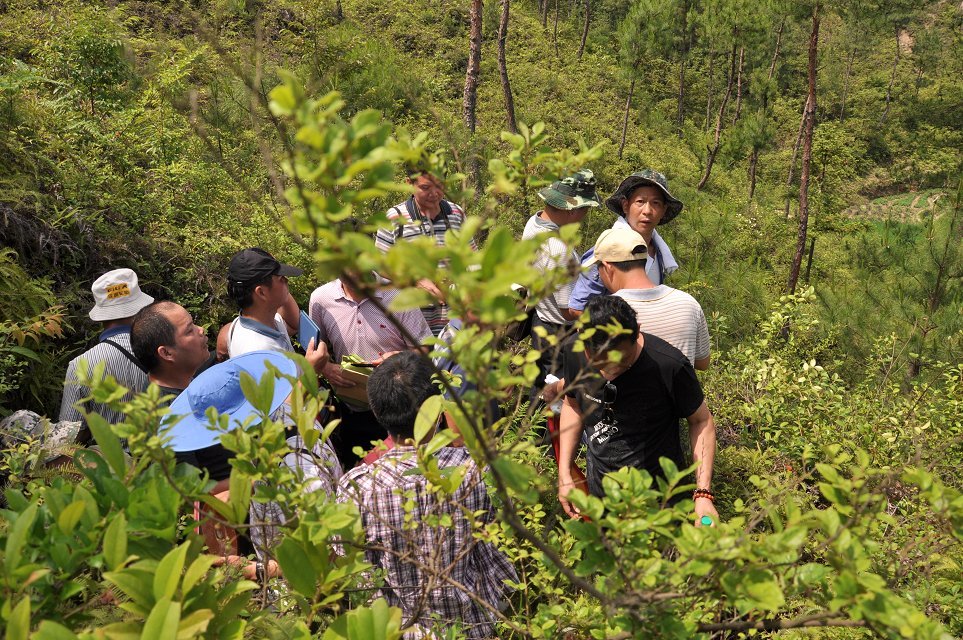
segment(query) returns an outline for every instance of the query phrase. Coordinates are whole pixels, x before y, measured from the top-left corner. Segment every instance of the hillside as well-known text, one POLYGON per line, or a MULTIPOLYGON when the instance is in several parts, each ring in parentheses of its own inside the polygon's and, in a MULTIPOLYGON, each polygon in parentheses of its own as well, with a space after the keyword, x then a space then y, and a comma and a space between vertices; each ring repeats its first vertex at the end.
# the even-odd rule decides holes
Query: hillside
MULTIPOLYGON (((426 277, 445 278, 454 310, 478 315, 480 324, 453 346, 477 392, 456 408, 473 455, 493 469, 496 520, 474 533, 503 550, 520 572, 517 590, 498 619, 498 637, 713 637, 817 626, 816 637, 947 637, 963 634, 963 487, 956 471, 963 458, 963 219, 963 8, 952 2, 830 3, 729 0, 520 0, 483 3, 476 112, 465 115, 473 0, 117 0, 112 2, 4 0, 0 13, 0 414, 25 407, 55 419, 67 363, 94 342, 100 327, 87 318, 92 279, 112 267, 134 268, 147 294, 183 304, 212 339, 237 312, 225 291, 228 260, 241 248, 257 245, 307 272, 289 284, 302 309, 312 290, 349 267, 391 274, 400 287, 426 277), (681 265, 667 282, 699 299, 712 338, 712 366, 699 376, 719 436, 714 481, 721 525, 709 531, 690 527, 690 499, 660 511, 675 488, 632 470, 619 472, 608 498, 583 498, 592 521, 567 521, 556 500, 558 471, 542 439, 543 419, 525 404, 534 376, 528 342, 506 345, 495 338, 514 310, 506 292, 511 281, 548 294, 566 273, 541 278, 529 268, 535 247, 517 240, 528 218, 541 207, 536 190, 588 159, 604 199, 633 170, 661 170, 685 208, 677 220, 658 229, 681 265), (445 173, 447 193, 478 220, 479 254, 462 245, 383 258, 365 235, 400 195, 385 185, 413 161, 445 173), (806 192, 808 228, 799 236, 810 38, 815 26, 816 105, 806 192), (499 22, 507 5, 506 69, 521 137, 510 136, 499 63, 499 22), (797 250, 802 250, 798 282, 787 285, 797 250), (499 423, 486 413, 492 399, 507 412, 499 423), (435 258, 463 266, 440 276, 435 258)), ((232 574, 211 571, 183 520, 185 504, 206 494, 203 480, 174 468, 157 437, 161 417, 152 399, 137 400, 131 424, 95 433, 104 452, 75 485, 60 483, 27 444, 6 452, 2 467, 12 486, 2 518, 2 619, 24 637, 71 637, 116 623, 113 633, 148 633, 164 616, 187 637, 367 637, 364 627, 398 638, 392 611, 367 604, 360 555, 330 556, 331 539, 355 540, 360 524, 343 506, 311 495, 275 463, 285 452, 281 425, 254 425, 234 442, 236 487, 269 478, 301 516, 286 527, 286 569, 313 567, 291 578, 273 617, 229 588, 232 574), (160 571, 196 562, 197 596, 161 589, 160 571), (129 440, 135 473, 126 470, 118 436, 129 440)), ((603 208, 590 212, 575 243, 586 250, 615 219, 603 208)), ((244 497, 228 520, 248 513, 244 497)), ((404 303, 419 306, 413 286, 404 303)))

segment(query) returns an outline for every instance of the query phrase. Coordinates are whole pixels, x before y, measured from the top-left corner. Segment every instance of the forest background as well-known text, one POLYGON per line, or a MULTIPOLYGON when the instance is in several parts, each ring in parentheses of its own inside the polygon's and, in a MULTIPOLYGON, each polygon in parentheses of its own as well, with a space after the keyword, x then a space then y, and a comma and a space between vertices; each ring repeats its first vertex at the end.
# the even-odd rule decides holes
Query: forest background
MULTIPOLYGON (((692 293, 707 311, 715 361, 703 380, 721 432, 717 482, 723 518, 733 521, 733 552, 707 574, 667 572, 656 587, 623 577, 630 593, 682 593, 678 598, 605 599, 619 590, 586 568, 626 559, 582 529, 558 526, 549 467, 533 446, 511 449, 507 498, 521 500, 521 518, 571 559, 556 567, 537 543, 519 545, 518 563, 555 566, 525 583, 525 601, 505 623, 512 634, 544 635, 552 622, 599 637, 635 632, 644 621, 661 620, 660 634, 746 630, 776 619, 792 627, 834 621, 851 633, 914 637, 963 632, 960 480, 963 322, 960 190, 963 136, 963 6, 952 2, 669 0, 522 0, 495 2, 233 0, 105 3, 4 0, 0 3, 0 344, 0 411, 29 408, 54 417, 67 361, 89 345, 97 329, 86 320, 91 280, 120 265, 136 269, 146 292, 181 303, 213 332, 234 314, 225 294, 226 261, 239 249, 256 244, 316 275, 291 281, 301 306, 339 258, 332 246, 291 240, 321 221, 336 229, 340 210, 319 214, 286 192, 296 161, 312 155, 291 141, 297 127, 365 133, 355 116, 373 108, 394 134, 427 132, 427 139, 406 139, 408 156, 443 150, 451 194, 488 225, 481 235, 503 239, 496 229, 518 234, 539 203, 534 191, 576 158, 589 158, 604 196, 629 172, 650 166, 665 173, 686 210, 661 231, 682 265, 668 283, 692 293), (304 120, 305 103, 340 91, 343 120, 304 120), (542 500, 516 494, 534 481, 542 500), (782 557, 762 542, 779 533, 782 557), (826 524, 827 513, 842 513, 843 524, 826 524)), ((55 619, 76 631, 91 623, 86 607, 40 607, 33 592, 33 621, 55 619)), ((386 190, 356 200, 354 213, 369 220, 399 198, 386 190)), ((661 543, 678 547, 681 534, 666 534, 636 548, 635 566, 647 566, 661 543)), ((580 233, 583 249, 613 220, 596 210, 580 233)), ((7 621, 28 587, 7 580, 3 614, 7 621)), ((322 590, 298 606, 326 612, 322 590)), ((70 597, 94 599, 97 579, 70 597)), ((629 534, 614 522, 607 534, 629 534)))

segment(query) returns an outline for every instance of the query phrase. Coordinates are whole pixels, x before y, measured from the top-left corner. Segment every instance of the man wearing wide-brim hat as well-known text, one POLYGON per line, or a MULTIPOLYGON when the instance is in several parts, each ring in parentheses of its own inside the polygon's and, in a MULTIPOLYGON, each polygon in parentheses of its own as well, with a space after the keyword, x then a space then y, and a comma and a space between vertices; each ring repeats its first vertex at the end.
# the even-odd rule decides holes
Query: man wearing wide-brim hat
MULTIPOLYGON (((665 277, 677 269, 678 265, 667 245, 657 232, 655 227, 670 223, 683 210, 683 203, 670 193, 666 177, 660 172, 650 169, 645 169, 625 177, 611 196, 605 201, 606 207, 618 216, 611 228, 630 227, 643 236, 649 250, 645 273, 655 285, 664 284, 665 277)), ((597 265, 579 276, 569 300, 570 310, 581 312, 590 296, 607 293, 599 278, 597 265)), ((582 264, 590 261, 592 254, 591 250, 582 255, 582 264)))
MULTIPOLYGON (((537 194, 544 202, 544 208, 529 219, 523 232, 522 240, 544 235, 545 239, 540 248, 533 266, 543 273, 555 270, 568 264, 577 265, 579 260, 578 254, 557 236, 557 232, 562 226, 581 223, 590 209, 601 206, 601 202, 596 192, 596 181, 592 170, 583 169, 546 187, 537 194)), ((579 314, 570 310, 569 301, 575 282, 572 278, 562 283, 553 294, 539 301, 537 305, 533 325, 544 327, 548 335, 557 335, 569 327, 579 314)), ((538 361, 540 372, 538 387, 546 374, 560 374, 549 344, 533 332, 533 349, 539 350, 542 354, 538 361)))
MULTIPOLYGON (((104 364, 104 374, 111 376, 121 385, 130 390, 124 399, 128 400, 136 393, 144 391, 148 385, 148 378, 143 368, 131 351, 130 332, 133 316, 155 300, 141 290, 137 275, 132 269, 123 268, 109 271, 98 278, 91 287, 95 303, 88 315, 91 319, 102 323, 103 330, 96 345, 71 361, 68 366, 59 420, 63 422, 80 421, 86 423, 83 411, 98 413, 112 424, 124 420, 123 414, 93 400, 80 401, 90 396, 90 388, 78 382, 78 370, 82 361, 91 373, 98 364, 104 364)), ((89 437, 85 430, 80 437, 82 441, 89 437)))

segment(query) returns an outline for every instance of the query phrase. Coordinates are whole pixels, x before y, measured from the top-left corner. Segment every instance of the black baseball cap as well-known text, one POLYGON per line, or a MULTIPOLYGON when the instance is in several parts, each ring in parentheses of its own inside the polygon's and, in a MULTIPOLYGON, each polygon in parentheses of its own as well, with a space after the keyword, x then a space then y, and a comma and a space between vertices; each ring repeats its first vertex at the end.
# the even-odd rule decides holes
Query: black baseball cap
POLYGON ((228 282, 242 284, 263 279, 269 276, 276 275, 291 277, 302 275, 303 271, 297 267, 280 263, 270 253, 260 248, 254 247, 240 251, 232 257, 228 271, 228 282))

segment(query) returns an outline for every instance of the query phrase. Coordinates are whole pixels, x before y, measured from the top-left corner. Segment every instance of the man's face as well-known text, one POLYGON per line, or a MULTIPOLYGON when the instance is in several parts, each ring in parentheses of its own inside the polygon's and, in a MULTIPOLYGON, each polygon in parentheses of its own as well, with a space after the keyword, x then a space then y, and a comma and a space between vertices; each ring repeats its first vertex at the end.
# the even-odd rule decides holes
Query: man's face
POLYGON ((411 178, 410 183, 415 189, 414 198, 419 209, 433 212, 437 210, 444 194, 442 186, 438 179, 428 174, 422 174, 412 179, 411 178))
POLYGON ((585 218, 590 208, 586 206, 571 210, 569 213, 570 217, 570 223, 581 223, 585 218))
POLYGON ((262 295, 266 298, 269 308, 274 309, 281 307, 285 302, 290 294, 288 286, 288 280, 286 276, 276 275, 272 275, 266 283, 257 287, 261 290, 262 295))
POLYGON ((634 364, 637 341, 629 339, 624 339, 611 348, 597 353, 586 347, 586 355, 591 366, 600 372, 604 379, 611 381, 617 378, 628 370, 634 364))
POLYGON ((667 204, 663 192, 657 187, 646 185, 634 189, 622 203, 623 212, 630 227, 642 235, 648 242, 651 238, 652 232, 661 221, 667 209, 667 204))
POLYGON ((175 340, 172 346, 161 348, 167 350, 168 358, 185 370, 195 370, 209 358, 207 338, 203 329, 194 323, 192 316, 188 311, 179 305, 175 305, 165 314, 175 329, 175 340))

